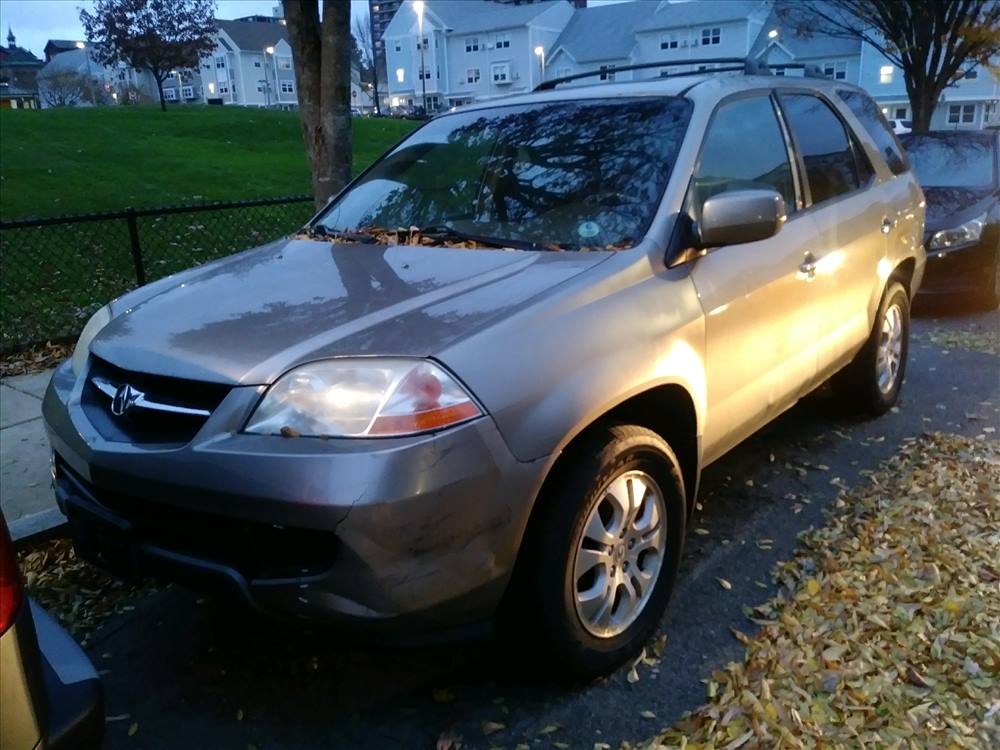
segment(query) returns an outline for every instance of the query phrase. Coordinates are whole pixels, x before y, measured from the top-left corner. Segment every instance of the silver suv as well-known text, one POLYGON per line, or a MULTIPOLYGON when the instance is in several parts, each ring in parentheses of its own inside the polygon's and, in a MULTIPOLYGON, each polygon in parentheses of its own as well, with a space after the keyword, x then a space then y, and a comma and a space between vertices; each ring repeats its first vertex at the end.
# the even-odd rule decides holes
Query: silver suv
POLYGON ((924 198, 892 133, 867 94, 842 82, 747 74, 739 70, 598 85, 547 82, 545 90, 461 109, 430 120, 358 177, 297 235, 145 286, 101 308, 83 330, 74 358, 56 370, 43 405, 53 447, 58 500, 70 519, 79 553, 122 575, 153 574, 226 593, 260 610, 360 624, 370 632, 444 628, 490 619, 526 635, 573 674, 603 674, 637 652, 659 623, 674 582, 702 468, 831 378, 853 406, 878 414, 898 399, 907 355, 909 303, 923 275, 924 198))

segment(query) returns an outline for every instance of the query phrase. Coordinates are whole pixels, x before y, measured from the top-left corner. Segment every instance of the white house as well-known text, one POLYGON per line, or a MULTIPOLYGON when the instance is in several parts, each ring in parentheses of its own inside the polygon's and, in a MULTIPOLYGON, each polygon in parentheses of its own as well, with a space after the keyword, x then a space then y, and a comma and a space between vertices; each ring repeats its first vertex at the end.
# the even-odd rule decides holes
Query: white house
POLYGON ((57 106, 92 106, 106 104, 127 103, 128 99, 137 96, 155 98, 156 88, 152 75, 147 72, 135 70, 124 65, 106 66, 97 60, 92 46, 80 41, 78 46, 55 55, 42 67, 38 74, 39 100, 42 109, 57 106))
POLYGON ((543 54, 551 48, 574 12, 573 6, 563 0, 514 5, 477 0, 426 0, 421 19, 418 15, 419 4, 405 0, 383 34, 390 106, 406 108, 422 106, 425 89, 428 111, 532 90, 542 79, 543 54), (422 27, 422 41, 418 44, 422 27))

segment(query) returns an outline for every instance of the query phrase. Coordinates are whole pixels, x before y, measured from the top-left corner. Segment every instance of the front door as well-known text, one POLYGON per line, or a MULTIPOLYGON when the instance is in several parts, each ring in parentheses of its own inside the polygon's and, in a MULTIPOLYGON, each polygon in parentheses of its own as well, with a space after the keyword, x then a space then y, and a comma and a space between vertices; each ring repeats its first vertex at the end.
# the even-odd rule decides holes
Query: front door
POLYGON ((707 421, 704 436, 705 460, 712 461, 792 403, 815 374, 818 317, 809 305, 810 283, 803 273, 804 249, 814 246, 817 225, 799 214, 789 147, 779 123, 774 100, 765 93, 723 101, 711 120, 688 196, 689 213, 697 221, 703 201, 721 192, 745 189, 774 189, 785 198, 789 217, 777 235, 767 240, 717 248, 697 261, 691 274, 706 316, 707 421))

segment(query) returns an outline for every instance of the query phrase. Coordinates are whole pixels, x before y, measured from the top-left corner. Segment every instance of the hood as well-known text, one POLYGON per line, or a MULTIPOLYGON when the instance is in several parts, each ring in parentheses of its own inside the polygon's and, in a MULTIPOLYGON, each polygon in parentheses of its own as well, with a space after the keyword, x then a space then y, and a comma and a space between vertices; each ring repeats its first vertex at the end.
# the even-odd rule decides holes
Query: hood
POLYGON ((996 191, 991 187, 977 188, 938 187, 931 186, 923 188, 926 204, 925 230, 930 233, 960 225, 966 221, 980 215, 990 207, 997 199, 996 191))
POLYGON ((307 240, 287 240, 244 253, 156 283, 126 296, 116 308, 126 308, 101 331, 90 347, 96 355, 124 369, 176 377, 244 385, 267 384, 296 364, 326 357, 350 355, 430 356, 495 319, 512 314, 536 296, 608 258, 610 253, 569 253, 340 244, 307 240))

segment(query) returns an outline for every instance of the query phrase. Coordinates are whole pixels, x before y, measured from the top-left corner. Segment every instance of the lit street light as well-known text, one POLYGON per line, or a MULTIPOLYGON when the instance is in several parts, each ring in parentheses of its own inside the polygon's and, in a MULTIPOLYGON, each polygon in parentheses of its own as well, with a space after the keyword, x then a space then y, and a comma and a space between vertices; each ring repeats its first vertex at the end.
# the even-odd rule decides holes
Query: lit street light
MULTIPOLYGON (((269 108, 270 104, 269 89, 270 87, 267 70, 268 66, 268 55, 274 56, 275 49, 273 46, 267 46, 263 51, 263 64, 265 103, 265 108, 269 108)), ((275 71, 275 88, 277 89, 277 74, 275 71)), ((277 91, 276 92, 276 99, 277 97, 277 91)))
POLYGON ((424 60, 424 43, 423 28, 424 0, 414 0, 413 5, 414 12, 416 13, 418 22, 418 45, 420 52, 420 76, 422 87, 422 93, 423 109, 425 116, 427 113, 426 75, 424 60))
POLYGON ((534 53, 540 58, 541 74, 541 78, 544 82, 545 76, 545 52, 544 47, 540 45, 534 48, 534 53))
POLYGON ((85 42, 81 41, 77 41, 75 44, 76 47, 84 52, 86 63, 86 67, 88 82, 88 86, 91 93, 91 104, 96 104, 95 94, 93 89, 93 85, 89 52, 86 48, 85 42))

